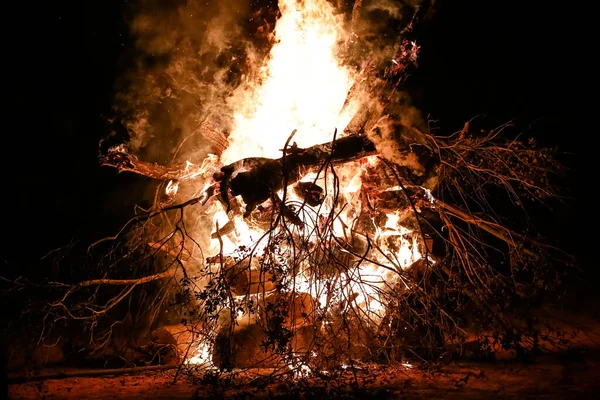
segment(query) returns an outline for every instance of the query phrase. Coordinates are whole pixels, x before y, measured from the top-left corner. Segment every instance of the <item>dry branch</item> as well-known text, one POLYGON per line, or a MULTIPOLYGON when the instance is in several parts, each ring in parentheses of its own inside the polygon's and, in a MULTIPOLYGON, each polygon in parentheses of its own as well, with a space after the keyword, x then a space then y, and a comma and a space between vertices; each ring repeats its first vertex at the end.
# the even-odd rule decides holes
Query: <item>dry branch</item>
POLYGON ((96 279, 84 281, 71 285, 55 282, 50 283, 61 286, 70 286, 71 290, 75 290, 86 287, 90 286, 99 285, 115 285, 119 286, 136 285, 142 284, 162 279, 167 277, 173 272, 168 269, 160 273, 139 278, 135 279, 96 279))
POLYGON ((121 150, 110 150, 108 154, 100 158, 100 165, 116 168, 120 172, 131 172, 151 178, 161 180, 179 180, 185 178, 188 173, 185 171, 185 165, 177 165, 167 166, 140 160, 134 155, 121 150))
MULTIPOLYGON (((440 208, 444 209, 460 218, 464 222, 475 225, 490 234, 510 245, 514 247, 519 247, 519 243, 514 239, 517 238, 524 240, 529 240, 522 235, 514 231, 507 228, 472 215, 456 207, 441 201, 437 200, 436 203, 440 208)), ((522 251, 538 260, 539 256, 535 253, 527 248, 523 248, 522 251)))

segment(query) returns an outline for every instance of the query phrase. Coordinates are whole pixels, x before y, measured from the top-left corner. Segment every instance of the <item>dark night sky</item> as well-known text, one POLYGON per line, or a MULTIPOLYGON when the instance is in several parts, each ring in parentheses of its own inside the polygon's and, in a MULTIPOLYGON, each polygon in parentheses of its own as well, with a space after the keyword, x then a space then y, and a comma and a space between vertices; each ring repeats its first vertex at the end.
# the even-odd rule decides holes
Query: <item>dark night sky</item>
MULTIPOLYGON (((9 91, 6 96, 13 105, 6 117, 10 122, 5 129, 2 164, 5 177, 3 195, 5 239, 0 250, 0 255, 9 260, 35 259, 48 250, 74 239, 88 240, 112 233, 132 211, 135 191, 144 190, 140 179, 97 166, 98 141, 108 133, 104 118, 110 115, 115 78, 127 66, 128 54, 132 46, 124 16, 129 6, 125 1, 86 1, 47 2, 43 5, 24 4, 4 16, 16 25, 4 53, 9 91)), ((574 151, 562 131, 562 113, 565 101, 561 88, 564 45, 557 17, 560 11, 543 2, 473 1, 445 1, 431 21, 421 27, 417 40, 422 47, 420 67, 409 79, 408 85, 417 106, 436 119, 447 133, 460 129, 464 122, 477 114, 486 113, 499 122, 515 119, 525 126, 532 125, 538 138, 567 151, 574 151)), ((554 223, 569 226, 567 213, 554 216, 554 223)))

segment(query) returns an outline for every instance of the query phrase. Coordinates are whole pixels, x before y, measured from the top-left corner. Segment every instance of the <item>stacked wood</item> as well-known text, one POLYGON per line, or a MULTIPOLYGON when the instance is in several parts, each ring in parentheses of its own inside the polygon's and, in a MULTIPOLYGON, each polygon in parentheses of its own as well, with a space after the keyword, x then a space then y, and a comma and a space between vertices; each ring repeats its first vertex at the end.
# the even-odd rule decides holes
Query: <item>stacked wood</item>
POLYGON ((251 324, 232 331, 228 326, 223 327, 218 333, 215 342, 212 358, 212 363, 217 367, 222 369, 227 368, 252 368, 261 367, 265 368, 283 366, 283 362, 279 356, 269 348, 262 345, 265 341, 267 337, 265 332, 261 326, 257 324, 251 324))
POLYGON ((305 355, 312 347, 317 326, 315 315, 315 301, 308 293, 295 293, 290 299, 280 294, 267 295, 259 304, 259 320, 253 319, 250 324, 225 325, 219 330, 215 344, 212 361, 219 368, 280 367, 284 365, 283 359, 274 349, 275 344, 269 344, 269 339, 275 334, 280 333, 283 338, 288 331, 292 336, 287 344, 292 353, 305 355))
MULTIPOLYGON (((231 220, 210 235, 215 240, 235 232, 234 215, 252 216, 248 223, 270 223, 273 211, 280 212, 288 223, 302 225, 298 216, 278 196, 279 191, 288 187, 309 206, 318 207, 324 200, 324 190, 313 182, 301 182, 308 173, 317 172, 331 165, 335 166, 380 154, 380 151, 369 135, 355 134, 339 138, 331 142, 300 149, 295 143, 284 148, 282 157, 277 159, 261 158, 246 158, 222 167, 213 177, 214 181, 210 191, 202 199, 202 204, 206 204, 207 198, 214 195, 226 206, 231 220)), ((216 366, 237 368, 279 366, 283 362, 272 348, 264 345, 278 332, 292 332, 287 345, 296 353, 306 352, 313 345, 315 329, 320 329, 316 316, 316 300, 307 293, 295 293, 291 298, 275 291, 280 278, 262 268, 257 258, 241 259, 219 255, 207 260, 218 267, 233 296, 257 295, 263 299, 259 302, 258 313, 243 324, 224 323, 217 334, 212 361, 216 366)), ((333 277, 348 269, 371 248, 364 237, 372 237, 385 227, 388 213, 402 211, 402 221, 413 215, 412 202, 416 183, 409 180, 414 174, 399 174, 382 161, 369 161, 363 168, 361 202, 357 219, 348 229, 349 237, 340 243, 334 241, 326 246, 317 244, 308 261, 319 270, 319 277, 333 277)), ((130 154, 114 152, 105 158, 104 165, 111 165, 122 171, 135 172, 158 179, 191 179, 190 174, 180 167, 164 167, 142 162, 130 154)), ((426 149, 423 145, 415 146, 413 138, 398 137, 394 146, 404 154, 412 153, 414 148, 422 152, 426 149)), ((352 353, 363 355, 373 338, 352 336, 352 353)), ((180 357, 195 338, 172 334, 180 357)), ((350 322, 354 325, 350 333, 342 326, 335 327, 339 332, 357 335, 363 331, 359 321, 350 322)), ((420 154, 413 157, 417 161, 428 158, 420 154)), ((334 352, 339 343, 333 343, 329 349, 334 352)))
POLYGON ((239 264, 229 269, 226 273, 227 279, 230 281, 232 294, 236 296, 241 296, 250 294, 265 293, 272 291, 276 288, 276 278, 272 273, 250 268, 239 264))
MULTIPOLYGON (((222 260, 222 274, 229 286, 231 291, 234 296, 242 296, 251 294, 266 293, 275 289, 278 278, 272 273, 261 268, 256 257, 249 259, 239 259, 229 256, 224 256, 222 260)), ((216 256, 208 258, 207 263, 221 266, 221 256, 216 256)))
POLYGON ((266 324, 281 323, 285 328, 292 329, 300 328, 304 326, 313 325, 315 322, 315 301, 309 293, 293 293, 290 298, 278 293, 265 296, 261 310, 261 315, 266 324))

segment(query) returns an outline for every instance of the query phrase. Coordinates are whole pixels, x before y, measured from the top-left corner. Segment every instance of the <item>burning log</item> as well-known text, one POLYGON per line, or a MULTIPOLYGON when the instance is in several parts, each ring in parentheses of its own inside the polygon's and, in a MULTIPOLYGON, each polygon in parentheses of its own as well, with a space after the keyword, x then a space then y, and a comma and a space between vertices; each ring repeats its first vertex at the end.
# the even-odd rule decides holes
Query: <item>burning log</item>
MULTIPOLYGON (((215 343, 211 361, 217 367, 222 369, 229 368, 283 367, 287 364, 273 346, 268 344, 269 336, 260 324, 250 324, 230 331, 229 327, 224 327, 219 331, 215 343)), ((299 355, 307 354, 313 346, 315 330, 312 326, 305 326, 294 331, 292 336, 287 344, 293 353, 299 355)))
MULTIPOLYGON (((296 182, 300 178, 299 173, 318 167, 324 162, 330 160, 333 164, 348 162, 378 153, 375 146, 366 136, 352 135, 332 142, 318 145, 303 149, 294 145, 286 150, 286 169, 288 180, 288 184, 296 182)), ((141 160, 136 156, 118 148, 114 148, 100 158, 100 165, 115 168, 120 172, 129 172, 159 180, 183 180, 191 178, 196 175, 190 172, 186 165, 180 164, 166 166, 141 160)), ((222 174, 217 174, 219 182, 235 173, 246 168, 252 169, 260 168, 261 173, 267 177, 271 177, 266 171, 283 167, 283 158, 277 159, 255 157, 240 160, 221 168, 222 174)))
POLYGON ((353 135, 332 142, 313 146, 305 149, 299 148, 295 145, 285 149, 284 156, 278 159, 260 158, 247 158, 222 167, 220 173, 215 174, 214 178, 220 182, 221 196, 228 207, 230 203, 229 196, 241 196, 246 205, 245 216, 249 216, 252 211, 260 204, 270 199, 285 186, 297 182, 310 171, 320 168, 327 162, 334 164, 348 162, 373 155, 377 153, 374 143, 365 136, 353 135))
POLYGON ((199 336, 196 331, 188 326, 181 324, 172 325, 162 326, 158 328, 151 333, 152 342, 159 347, 163 347, 169 350, 165 355, 166 359, 164 363, 171 363, 178 364, 186 360, 189 356, 193 354, 197 345, 199 338, 199 336))
POLYGON ((296 195, 305 200, 308 205, 314 207, 319 205, 323 202, 324 198, 323 189, 319 186, 312 182, 301 182, 296 183, 293 188, 296 195))
MULTIPOLYGON (((293 190, 311 206, 319 205, 323 199, 323 189, 311 182, 299 182, 306 174, 323 169, 328 162, 333 165, 348 163, 363 158, 380 154, 376 144, 366 135, 350 135, 330 142, 300 149, 296 144, 285 148, 284 155, 277 159, 254 157, 242 159, 223 167, 213 176, 220 190, 220 196, 229 211, 232 205, 231 197, 240 196, 247 207, 243 216, 248 217, 257 206, 269 200, 279 203, 284 213, 290 220, 294 220, 293 213, 286 209, 283 202, 277 199, 276 193, 288 185, 296 183, 293 190)), ((191 179, 199 175, 198 171, 190 172, 188 167, 181 165, 167 166, 141 161, 135 156, 117 149, 111 151, 101 159, 101 165, 115 167, 121 172, 131 172, 155 179, 164 180, 180 180, 191 179)), ((397 149, 417 160, 421 158, 425 147, 409 136, 404 138, 400 137, 395 141, 397 149)), ((406 185, 422 183, 420 182, 411 182, 412 174, 406 170, 407 177, 402 177, 406 185)), ((204 197, 211 197, 215 186, 211 186, 204 197)), ((220 228, 225 232, 232 226, 220 228)), ((424 175, 430 176, 431 171, 424 175)), ((381 174, 380 170, 374 174, 381 174)), ((390 180, 389 176, 383 180, 390 180)))
POLYGON ((284 367, 286 363, 280 353, 282 349, 277 347, 282 343, 295 355, 305 356, 313 349, 316 330, 312 324, 291 329, 283 326, 284 331, 278 331, 284 341, 280 343, 270 343, 270 336, 273 332, 258 323, 250 324, 236 327, 232 330, 227 326, 222 327, 217 334, 211 361, 217 367, 222 369, 229 368, 284 367), (291 337, 287 340, 284 332, 289 333, 291 337))
POLYGON ((222 227, 221 227, 217 230, 211 234, 211 238, 216 239, 221 236, 224 236, 229 234, 235 231, 235 226, 234 222, 230 220, 222 227))
POLYGON ((262 346, 263 342, 267 338, 264 330, 257 324, 251 324, 238 329, 232 332, 229 327, 223 327, 218 333, 215 342, 212 358, 212 363, 217 367, 222 369, 229 368, 277 367, 283 365, 281 359, 271 350, 262 346))
POLYGON ((254 269, 245 268, 238 264, 238 265, 227 271, 227 277, 232 281, 231 290, 233 295, 240 296, 249 294, 266 293, 274 290, 276 286, 276 280, 274 275, 268 272, 254 269))

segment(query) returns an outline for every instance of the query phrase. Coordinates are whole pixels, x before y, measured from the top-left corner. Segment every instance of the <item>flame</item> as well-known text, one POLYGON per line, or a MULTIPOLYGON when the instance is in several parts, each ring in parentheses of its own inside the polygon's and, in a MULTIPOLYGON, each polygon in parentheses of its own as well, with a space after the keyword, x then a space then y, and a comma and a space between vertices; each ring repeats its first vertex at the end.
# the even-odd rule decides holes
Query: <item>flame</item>
POLYGON ((230 144, 222 156, 222 162, 229 163, 247 156, 279 157, 286 137, 295 129, 299 130, 295 138, 300 148, 329 141, 335 128, 342 132, 357 109, 357 104, 344 107, 348 92, 357 74, 352 69, 342 66, 336 55, 336 49, 344 37, 343 17, 336 14, 332 5, 327 0, 279 0, 281 16, 275 26, 275 42, 265 66, 260 69, 257 78, 240 89, 232 99, 234 111, 234 126, 229 139, 230 144))
POLYGON ((179 187, 179 182, 175 182, 172 180, 170 180, 167 185, 165 191, 166 194, 170 196, 173 196, 177 194, 179 187))
MULTIPOLYGON (((206 176, 216 170, 218 163, 227 164, 247 157, 263 157, 278 158, 289 133, 297 128, 298 132, 294 139, 301 148, 329 141, 335 127, 341 134, 359 107, 358 99, 346 104, 348 93, 358 76, 357 70, 342 65, 337 55, 338 48, 345 38, 343 20, 327 0, 279 0, 281 15, 275 27, 275 43, 265 63, 254 79, 250 79, 229 99, 232 105, 234 126, 228 139, 229 145, 219 160, 213 154, 199 167, 187 162, 186 177, 206 176)), ((317 303, 318 309, 335 303, 356 309, 371 321, 382 321, 386 306, 382 294, 394 279, 394 271, 406 268, 422 257, 419 251, 418 235, 401 225, 401 214, 388 212, 386 222, 369 239, 378 246, 379 252, 373 256, 376 262, 365 261, 358 263, 336 278, 310 279, 308 260, 290 280, 296 292, 309 294, 317 303), (396 244, 392 246, 387 244, 390 240, 396 244)), ((336 167, 337 185, 340 189, 340 197, 335 199, 331 194, 326 194, 323 203, 312 211, 324 217, 334 210, 333 233, 337 238, 346 238, 353 233, 351 228, 364 207, 364 200, 361 196, 362 176, 366 166, 373 166, 377 159, 372 157, 336 167)), ((260 255, 265 244, 258 241, 266 232, 233 213, 228 213, 221 202, 215 200, 204 213, 212 217, 213 234, 207 254, 233 254, 241 246, 251 247, 256 243, 255 254, 260 255)), ((210 358, 210 345, 201 342, 196 352, 187 362, 191 364, 206 363, 210 358)), ((321 187, 335 187, 333 177, 309 173, 301 181, 313 182, 321 187)), ((317 241, 317 218, 312 219, 300 216, 310 240, 317 241)), ((288 187, 286 201, 303 203, 288 187)), ((302 363, 299 374, 309 374, 310 368, 302 363)), ((177 190, 177 185, 170 182, 166 190, 177 190)), ((283 190, 278 194, 283 198, 283 190)), ((244 315, 235 315, 239 319, 244 315)))
POLYGON ((207 343, 200 343, 196 349, 193 353, 188 359, 184 361, 185 364, 196 365, 205 365, 208 367, 214 367, 211 360, 212 355, 211 346, 207 343))

